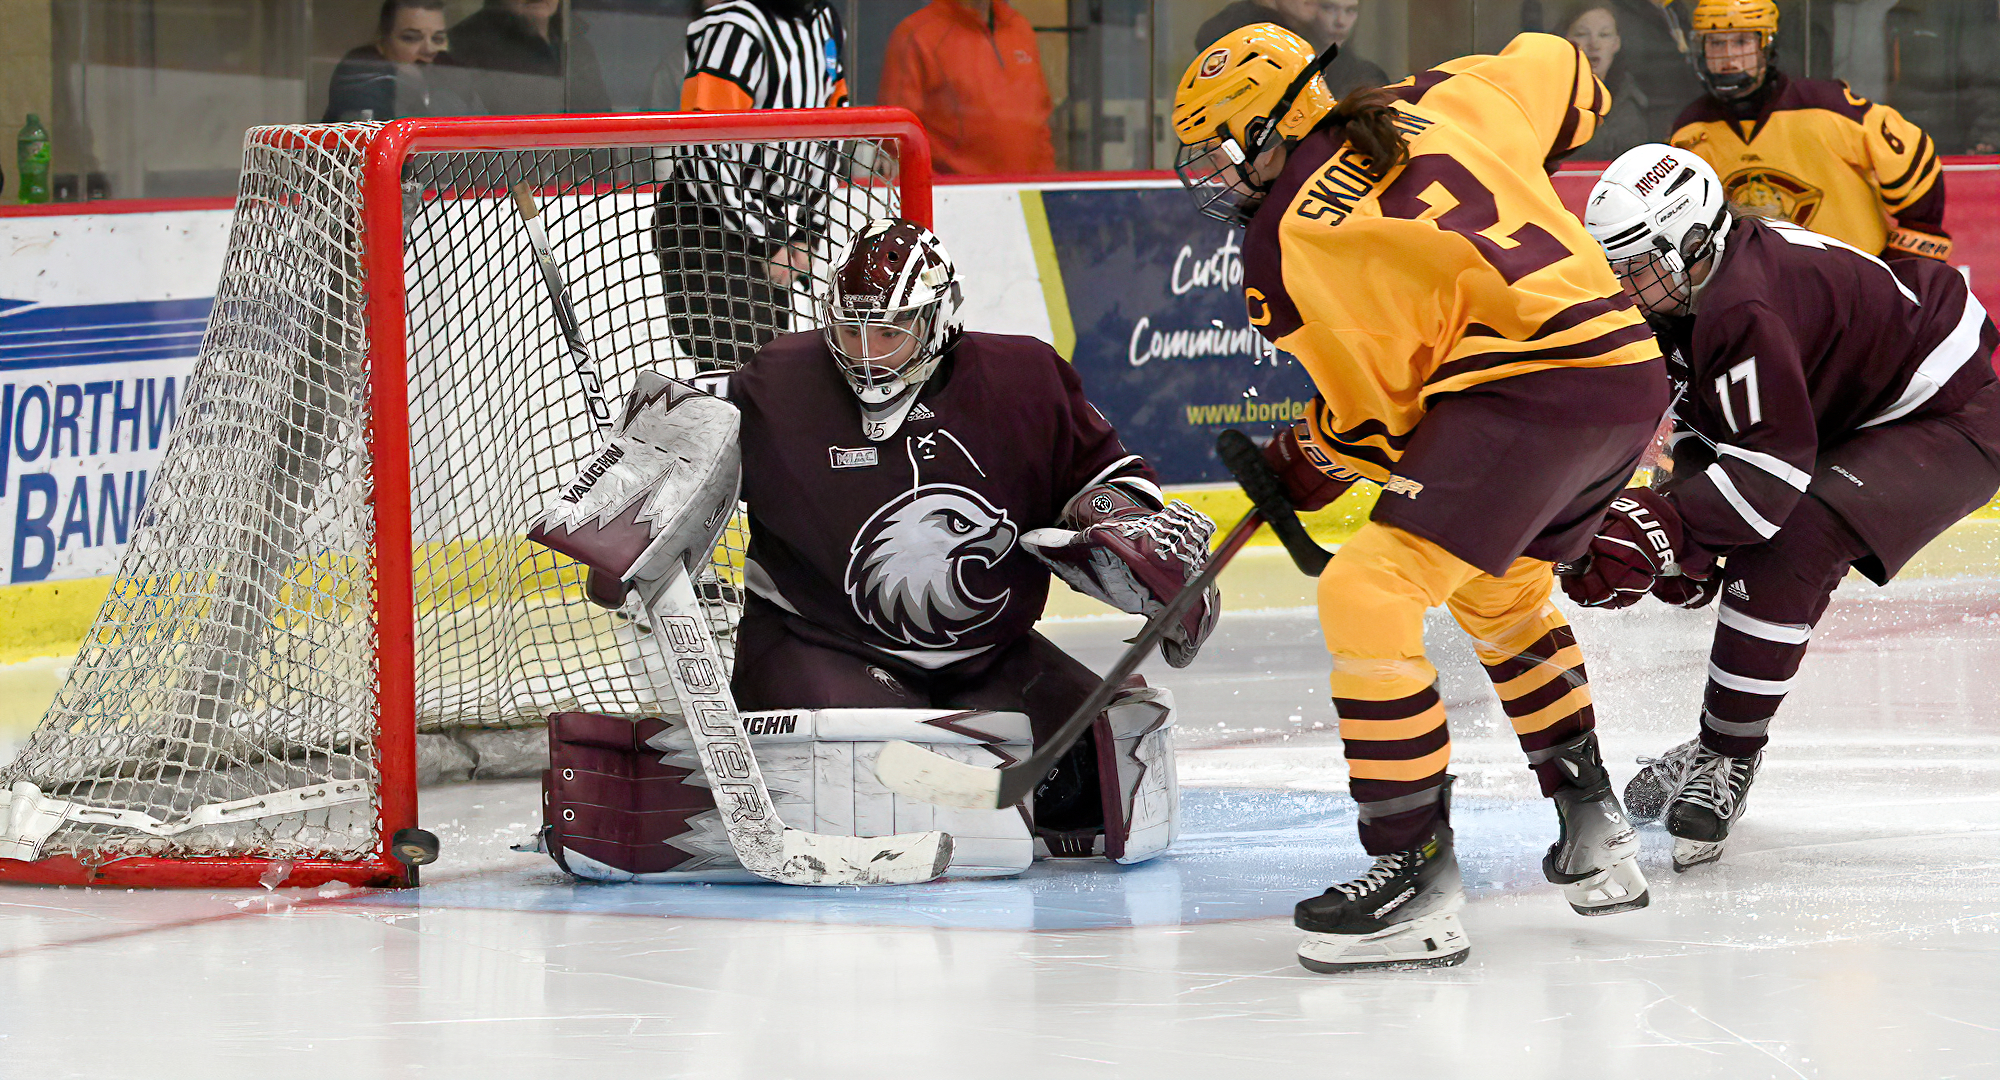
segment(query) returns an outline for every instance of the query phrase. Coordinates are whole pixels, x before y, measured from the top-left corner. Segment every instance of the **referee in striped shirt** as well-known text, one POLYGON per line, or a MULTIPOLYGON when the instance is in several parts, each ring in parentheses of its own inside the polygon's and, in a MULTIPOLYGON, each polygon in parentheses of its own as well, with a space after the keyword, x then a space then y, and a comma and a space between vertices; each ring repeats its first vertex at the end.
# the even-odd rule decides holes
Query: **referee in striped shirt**
MULTIPOLYGON (((671 179, 662 186, 654 220, 656 252, 661 263, 670 330, 701 370, 734 369, 772 338, 791 329, 791 286, 806 272, 814 243, 827 232, 824 205, 836 177, 836 151, 818 141, 682 147, 674 151, 671 179)), ((712 4, 689 26, 682 111, 728 111, 846 106, 849 102, 843 64, 844 30, 835 6, 825 0, 726 0, 712 4)))

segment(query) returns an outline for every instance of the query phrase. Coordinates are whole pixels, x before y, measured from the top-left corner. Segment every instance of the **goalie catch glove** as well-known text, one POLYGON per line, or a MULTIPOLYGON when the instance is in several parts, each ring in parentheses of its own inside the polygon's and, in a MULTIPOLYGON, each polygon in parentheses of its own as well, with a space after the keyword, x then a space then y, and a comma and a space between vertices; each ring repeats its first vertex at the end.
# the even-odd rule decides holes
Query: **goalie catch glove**
MULTIPOLYGON (((1706 551, 1684 544, 1682 523, 1676 510, 1663 495, 1645 488, 1627 488, 1612 502, 1582 561, 1557 567, 1563 590, 1574 602, 1587 607, 1622 608, 1632 605, 1656 587, 1656 582, 1685 574, 1691 578, 1708 576, 1712 570, 1712 557, 1706 551)), ((1670 588, 1661 599, 1681 604, 1688 598, 1682 590, 1670 588)))
MULTIPOLYGON (((1022 545, 1074 589, 1128 613, 1154 616, 1206 566, 1214 524, 1210 519, 1180 500, 1155 510, 1139 500, 1125 485, 1115 481, 1089 487, 1072 499, 1061 518, 1070 527, 1033 529, 1021 537, 1022 545)), ((1160 643, 1162 656, 1176 669, 1190 664, 1213 628, 1220 606, 1219 590, 1213 584, 1160 643)))

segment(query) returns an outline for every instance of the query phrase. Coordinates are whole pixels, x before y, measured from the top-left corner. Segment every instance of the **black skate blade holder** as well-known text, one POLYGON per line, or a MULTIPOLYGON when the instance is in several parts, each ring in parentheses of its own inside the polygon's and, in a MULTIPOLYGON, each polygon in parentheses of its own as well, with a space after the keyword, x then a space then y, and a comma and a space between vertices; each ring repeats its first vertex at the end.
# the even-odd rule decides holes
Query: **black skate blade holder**
POLYGON ((1262 451, 1248 435, 1238 429, 1226 429, 1217 437, 1216 454, 1252 502, 1258 514, 1272 530, 1302 573, 1317 578, 1332 556, 1311 538, 1284 489, 1282 482, 1263 457, 1262 451))

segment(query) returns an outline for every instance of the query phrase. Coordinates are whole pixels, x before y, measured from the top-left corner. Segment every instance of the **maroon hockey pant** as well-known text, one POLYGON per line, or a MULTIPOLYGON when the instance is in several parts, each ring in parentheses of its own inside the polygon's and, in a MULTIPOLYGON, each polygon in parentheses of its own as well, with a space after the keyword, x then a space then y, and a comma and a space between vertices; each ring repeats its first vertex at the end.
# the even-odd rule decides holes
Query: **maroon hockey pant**
POLYGON ((1793 684, 1813 630, 1850 567, 1883 585, 1924 545, 2000 491, 2000 383, 1992 383, 1950 415, 1916 418, 1859 433, 1822 451, 1810 487, 1772 540, 1728 555, 1704 701, 1700 739, 1711 751, 1734 756, 1751 756, 1767 745, 1769 722, 1793 684))

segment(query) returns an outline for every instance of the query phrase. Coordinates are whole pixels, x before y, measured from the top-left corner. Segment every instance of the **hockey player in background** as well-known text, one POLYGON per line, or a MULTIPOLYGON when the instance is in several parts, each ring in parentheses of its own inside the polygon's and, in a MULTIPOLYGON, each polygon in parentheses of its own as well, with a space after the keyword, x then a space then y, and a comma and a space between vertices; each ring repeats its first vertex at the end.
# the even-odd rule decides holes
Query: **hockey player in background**
POLYGON ((1321 62, 1302 39, 1268 24, 1233 32, 1196 59, 1178 84, 1173 116, 1183 146, 1178 171, 1205 214, 1248 227, 1243 253, 1249 321, 1303 363, 1319 390, 1303 423, 1271 441, 1264 455, 1299 510, 1322 507, 1362 477, 1383 486, 1371 520, 1332 557, 1319 581, 1320 609, 1362 844, 1376 863, 1362 876, 1297 905, 1301 964, 1315 971, 1460 963, 1470 948, 1456 912, 1464 905, 1450 825, 1447 721, 1422 640, 1425 609, 1445 604, 1469 635, 1561 826, 1543 867, 1578 912, 1593 916, 1643 906, 1647 896, 1635 840, 1600 760, 1585 664, 1568 624, 1550 602, 1554 562, 1578 556, 1636 465, 1667 405, 1667 383, 1656 342, 1590 239, 1559 202, 1544 170, 1590 138, 1610 101, 1576 46, 1550 35, 1520 35, 1500 55, 1462 57, 1387 90, 1364 88, 1335 103, 1316 74, 1321 62))
POLYGON ((1565 570, 1564 589, 1579 604, 1623 608, 1651 592, 1668 603, 1700 608, 1722 593, 1698 737, 1647 764, 1626 789, 1627 805, 1639 819, 1665 814, 1677 871, 1716 859, 1755 779, 1771 720, 1794 680, 1815 625, 1849 567, 1883 585, 1921 548, 2000 490, 2000 393, 1991 364, 1996 329, 1958 271, 1931 259, 1887 261, 1791 223, 1733 217, 1715 172, 1694 154, 1658 144, 1635 148, 1609 166, 1587 203, 1585 223, 1661 336, 1677 386, 1670 480, 1658 491, 1633 489, 1615 503, 1585 562, 1565 570))
MULTIPOLYGON (((961 331, 959 279, 940 239, 908 220, 879 220, 866 225, 835 272, 818 330, 779 336, 736 372, 699 380, 741 411, 742 498, 749 517, 745 608, 736 633, 732 691, 741 710, 952 710, 1025 713, 1037 739, 1060 727, 1102 680, 1033 629, 1045 607, 1051 568, 1077 589, 1129 612, 1154 614, 1205 566, 1213 523, 1183 502, 1165 503, 1149 465, 1128 450, 1087 398, 1072 366, 1036 339, 961 331)), ((1157 856, 1171 842, 1177 819, 1170 737, 1171 697, 1136 680, 1036 790, 1030 805, 1034 838, 1047 855, 1138 862, 1157 856)), ((893 811, 879 786, 864 792, 845 770, 811 775, 811 819, 888 827, 893 811)), ((1211 588, 1160 646, 1174 667, 1190 663, 1215 622, 1220 596, 1211 588)), ((687 844, 679 819, 643 826, 666 831, 630 847, 675 860, 660 844, 687 844)), ((575 812, 627 821, 633 808, 578 804, 575 812)), ((622 829, 579 820, 567 832, 600 837, 622 829)), ((616 872, 680 871, 690 862, 613 868, 616 872)), ((601 584, 593 574, 593 597, 618 602, 601 584)))
POLYGON ((1780 12, 1773 0, 1700 0, 1691 15, 1697 71, 1709 93, 1682 111, 1669 141, 1702 157, 1721 176, 1727 200, 1764 216, 1784 218, 1881 257, 1918 256, 1941 260, 1949 256, 1952 242, 1944 230, 1945 185, 1936 147, 1931 137, 1892 108, 1859 98, 1842 81, 1793 78, 1773 67, 1780 12))

